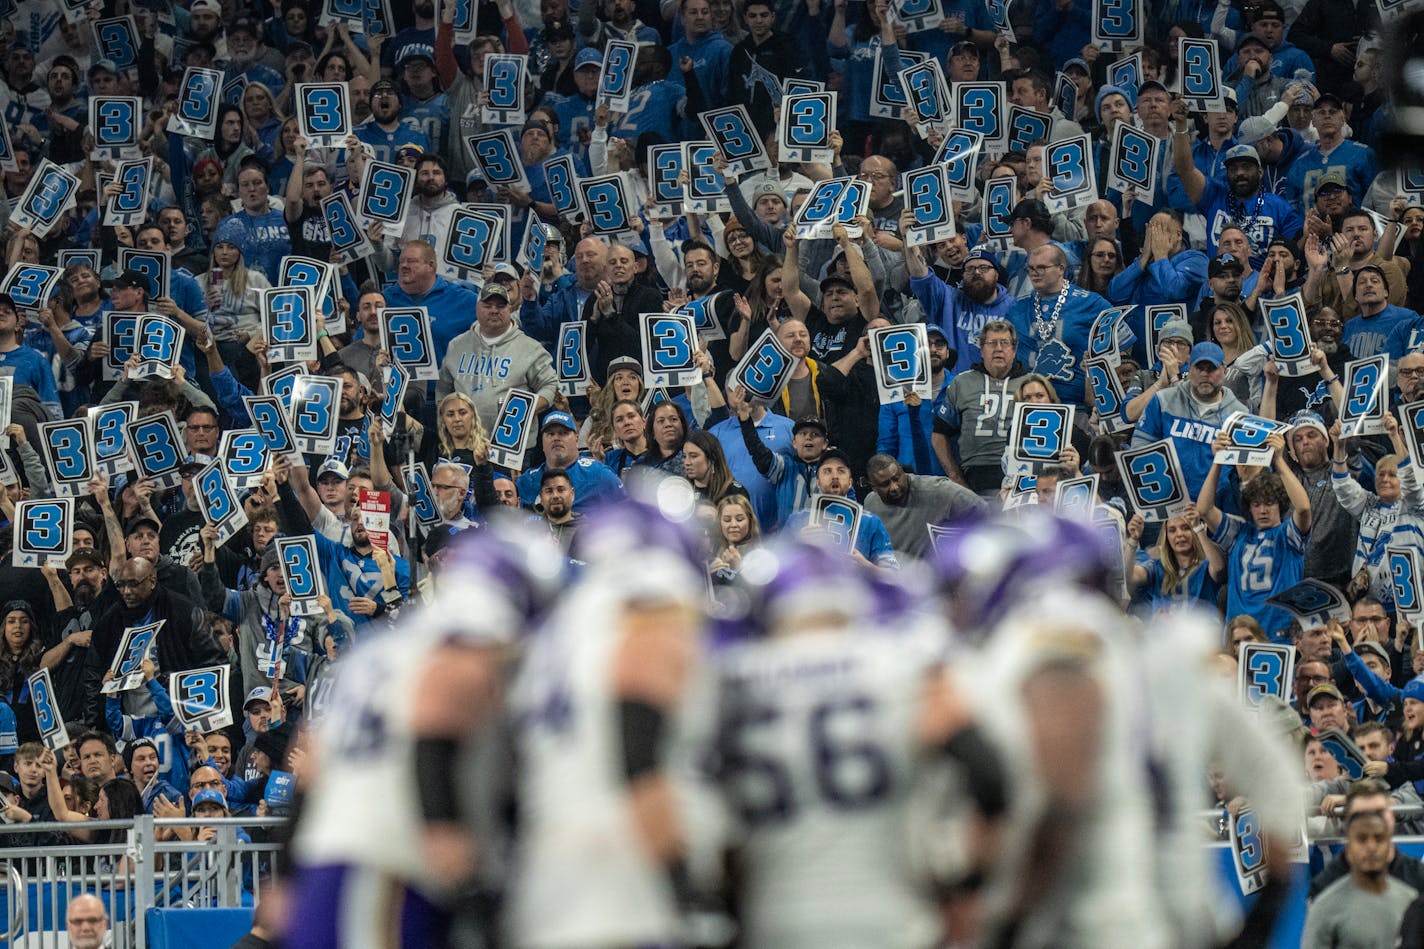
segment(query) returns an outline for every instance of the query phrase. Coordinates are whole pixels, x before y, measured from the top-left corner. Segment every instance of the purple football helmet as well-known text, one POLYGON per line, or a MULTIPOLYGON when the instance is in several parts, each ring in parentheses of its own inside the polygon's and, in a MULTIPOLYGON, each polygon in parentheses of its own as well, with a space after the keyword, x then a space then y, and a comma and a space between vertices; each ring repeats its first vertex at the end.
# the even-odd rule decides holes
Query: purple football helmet
POLYGON ((1016 519, 988 518, 970 523, 956 522, 956 532, 939 540, 931 562, 948 602, 951 619, 959 630, 977 638, 1012 608, 1032 596, 1035 589, 1052 584, 1067 584, 1104 592, 1113 571, 1114 555, 1104 534, 1091 525, 1053 515, 1048 509, 1033 506, 1019 510, 1016 519))

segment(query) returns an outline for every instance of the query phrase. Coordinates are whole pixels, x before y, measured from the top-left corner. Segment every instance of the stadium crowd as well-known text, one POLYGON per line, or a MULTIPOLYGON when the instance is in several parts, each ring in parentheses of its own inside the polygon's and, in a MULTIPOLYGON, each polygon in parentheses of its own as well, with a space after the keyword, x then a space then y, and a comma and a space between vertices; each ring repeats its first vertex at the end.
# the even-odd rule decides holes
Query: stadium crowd
MULTIPOLYGON (((3 540, 0 735, 6 822, 288 812, 266 796, 271 773, 302 773, 301 724, 320 719, 345 655, 431 595, 433 570, 497 509, 516 509, 570 553, 599 508, 679 490, 695 520, 710 601, 735 604, 748 555, 789 536, 841 547, 867 571, 914 571, 960 523, 1030 506, 1064 506, 1085 485, 1092 519, 1113 538, 1113 597, 1149 626, 1189 605, 1219 616, 1224 665, 1248 642, 1292 645, 1291 681, 1281 682, 1314 835, 1351 835, 1346 855, 1316 877, 1309 945, 1386 945, 1424 884, 1424 867, 1388 842, 1424 818, 1393 818, 1379 800, 1418 805, 1424 785, 1424 616, 1391 548, 1424 552, 1424 505, 1413 404, 1424 400, 1424 209, 1412 175, 1381 160, 1393 123, 1388 24, 1369 0, 1016 1, 509 0, 462 6, 191 0, 185 3, 16 1, 0 22, 5 291, 0 297, 0 371, 8 380, 3 540), (721 182, 705 211, 662 202, 650 156, 659 145, 708 139, 701 115, 739 105, 767 169, 716 151, 673 183, 721 182), (171 471, 145 474, 135 445, 101 465, 94 423, 76 460, 56 425, 129 402, 132 422, 171 414, 179 442, 171 471), (260 468, 238 483, 242 433, 268 436, 256 409, 267 394, 294 416, 303 376, 336 380, 321 450, 263 444, 260 468), (905 174, 967 161, 942 149, 972 113, 985 102, 1001 133, 976 144, 946 232, 926 241, 905 174), (129 224, 112 223, 121 157, 97 147, 90 100, 138 100, 134 155, 152 159, 141 206, 129 224), (780 161, 788 81, 834 95, 836 120, 817 162, 780 161), (224 666, 233 725, 185 730, 171 694, 171 674, 224 666), (293 258, 332 265, 309 299, 315 356, 295 359, 271 292, 297 283, 293 258), (646 314, 691 314, 696 329, 678 385, 659 385, 646 314), (1181 39, 1216 41, 1218 109, 1188 108, 1181 39), (34 566, 24 503, 65 496, 62 556, 34 566), (918 385, 887 384, 881 328, 921 326, 918 385), (339 141, 309 142, 312 82, 344 86, 348 125, 339 141), (894 77, 926 57, 943 73, 942 116, 919 114, 894 77), (524 56, 513 123, 492 115, 488 57, 524 56), (1052 146, 1087 134, 1086 192, 1064 202, 1052 146), (414 173, 393 219, 358 214, 387 165, 414 173), (854 212, 818 225, 804 206, 827 181, 860 182, 854 212), (184 126, 195 70, 221 72, 208 138, 184 126), (630 204, 612 229, 576 183, 618 175, 630 204), (409 347, 385 313, 423 310, 425 366, 400 386, 409 347), (294 591, 279 540, 310 537, 318 596, 294 591), (157 370, 133 336, 146 313, 164 316, 179 345, 157 370), (460 266, 469 209, 505 228, 476 266, 460 266), (603 99, 604 66, 619 42, 637 49, 624 103, 603 99), (737 370, 765 351, 788 361, 774 392, 758 396, 737 370), (1125 180, 1123 127, 1145 134, 1152 175, 1139 187, 1125 180), (1036 462, 1023 404, 1065 408, 1036 462), (215 464, 240 510, 218 521, 199 481, 215 464), (493 183, 500 157, 471 146, 504 129, 520 184, 493 183), (1251 463, 1226 461, 1242 416, 1263 425, 1251 463), (1132 453, 1157 445, 1177 468, 1165 482, 1146 480, 1132 453), (126 666, 130 630, 161 621, 151 648, 126 666), (1300 607, 1303 581, 1335 592, 1334 611, 1300 607), (1137 25, 1130 43, 1101 40, 1122 17, 1137 25), (53 698, 37 710, 31 676, 44 669, 53 698), (1018 136, 1010 114, 1043 119, 1039 135, 1018 136), (510 392, 532 396, 526 418, 510 413, 510 392), (36 298, 30 282, 50 266, 62 269, 36 298), (1176 503, 1154 509, 1152 490, 1166 484, 1176 503), (129 249, 163 267, 120 266, 129 249), (47 216, 43 196, 75 182, 47 216), (509 456, 509 426, 528 446, 509 456)), ((1203 771, 1202 803, 1235 818, 1247 805, 1228 776, 1203 771)), ((69 834, 5 835, 12 846, 90 839, 79 826, 69 834)))

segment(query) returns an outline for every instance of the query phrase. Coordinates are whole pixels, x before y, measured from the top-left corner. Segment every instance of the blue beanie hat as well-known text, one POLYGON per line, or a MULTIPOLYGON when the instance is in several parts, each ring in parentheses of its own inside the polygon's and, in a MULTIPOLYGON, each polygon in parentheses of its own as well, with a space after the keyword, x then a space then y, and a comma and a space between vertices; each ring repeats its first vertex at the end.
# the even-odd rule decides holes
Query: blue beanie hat
POLYGON ((239 221, 230 219, 222 221, 214 232, 212 241, 214 245, 221 243, 228 243, 240 249, 246 237, 246 230, 239 221))
POLYGON ((1402 690, 1402 699, 1413 699, 1424 702, 1424 676, 1419 676, 1410 680, 1402 690))
POLYGON ((1113 94, 1121 95, 1126 100, 1130 107, 1135 108, 1135 98, 1131 89, 1114 85, 1103 85, 1096 94, 1094 105, 1094 115, 1101 120, 1101 108, 1106 97, 1113 94))

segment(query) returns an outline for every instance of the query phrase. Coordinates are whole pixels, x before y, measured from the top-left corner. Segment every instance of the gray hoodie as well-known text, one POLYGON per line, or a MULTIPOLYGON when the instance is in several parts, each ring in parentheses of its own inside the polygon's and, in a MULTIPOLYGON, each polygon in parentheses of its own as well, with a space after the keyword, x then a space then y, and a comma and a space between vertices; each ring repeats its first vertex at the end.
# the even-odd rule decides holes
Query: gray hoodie
POLYGON ((556 394, 557 375, 550 355, 540 344, 513 325, 498 338, 484 338, 477 325, 452 340, 441 365, 436 394, 438 400, 453 392, 463 392, 473 400, 480 420, 487 430, 493 427, 504 395, 510 388, 520 388, 534 393, 549 404, 556 394))

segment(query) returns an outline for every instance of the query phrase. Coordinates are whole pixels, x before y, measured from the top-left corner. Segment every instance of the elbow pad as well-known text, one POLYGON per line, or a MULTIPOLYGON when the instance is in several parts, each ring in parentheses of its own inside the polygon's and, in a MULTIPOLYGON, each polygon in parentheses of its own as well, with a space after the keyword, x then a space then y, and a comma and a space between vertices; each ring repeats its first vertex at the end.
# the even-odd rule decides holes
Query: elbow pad
POLYGON ((461 820, 460 798, 455 779, 457 755, 461 744, 451 737, 419 738, 415 743, 415 767, 419 801, 422 818, 429 823, 457 822, 461 820))
POLYGON ((993 818, 1002 815, 1007 809, 1007 782, 1003 764, 996 750, 991 747, 977 726, 972 725, 957 731, 942 747, 947 757, 961 764, 964 768, 969 792, 977 807, 986 817, 993 818))
POLYGON ((662 711, 649 703, 638 700, 621 700, 618 704, 619 731, 622 745, 622 760, 625 779, 630 783, 646 773, 658 769, 660 761, 660 747, 665 717, 662 711))

